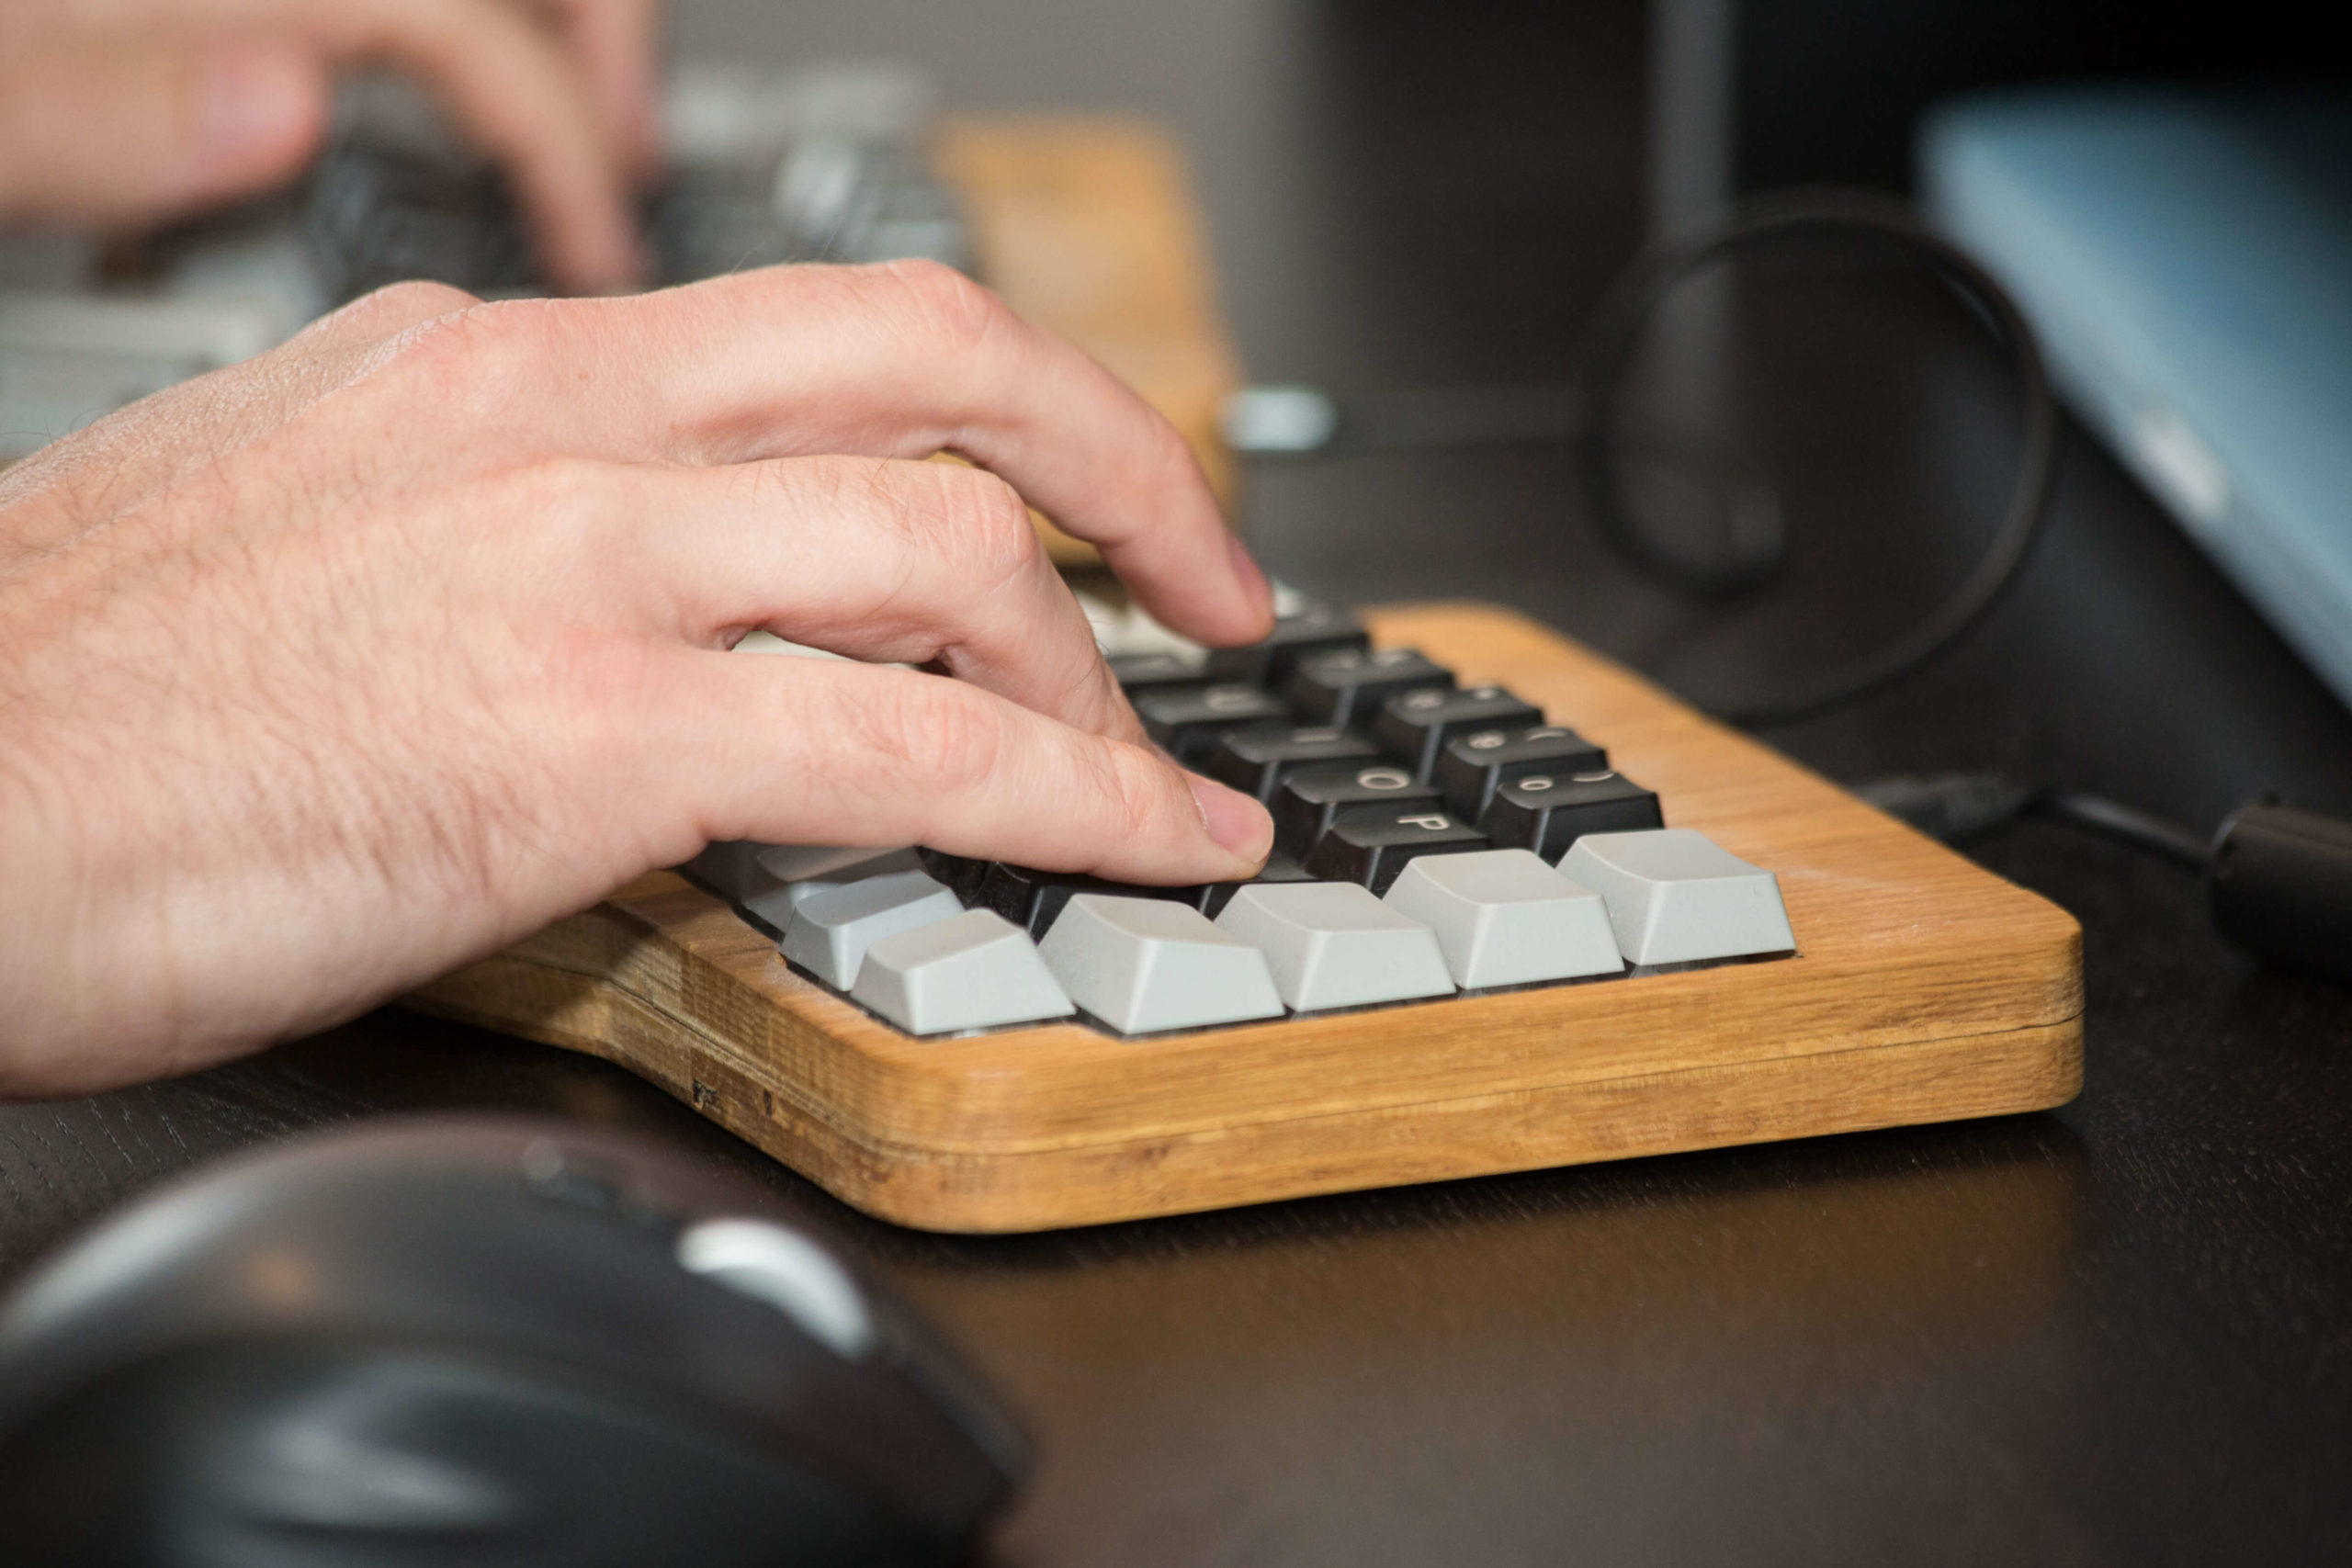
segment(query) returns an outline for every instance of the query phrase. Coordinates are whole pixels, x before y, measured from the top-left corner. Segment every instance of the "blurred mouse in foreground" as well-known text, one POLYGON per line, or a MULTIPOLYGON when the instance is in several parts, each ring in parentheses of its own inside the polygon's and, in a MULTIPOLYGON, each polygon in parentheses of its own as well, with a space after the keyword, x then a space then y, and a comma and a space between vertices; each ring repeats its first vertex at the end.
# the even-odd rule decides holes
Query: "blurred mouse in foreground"
POLYGON ((298 1564, 933 1564, 956 1562, 1023 1475, 1028 1447, 1008 1418, 909 1311, 783 1219, 755 1185, 700 1170, 637 1139, 550 1122, 449 1118, 381 1124, 304 1140, 195 1174, 114 1216, 35 1273, 0 1320, 0 1558, 11 1563, 264 1568, 298 1564))

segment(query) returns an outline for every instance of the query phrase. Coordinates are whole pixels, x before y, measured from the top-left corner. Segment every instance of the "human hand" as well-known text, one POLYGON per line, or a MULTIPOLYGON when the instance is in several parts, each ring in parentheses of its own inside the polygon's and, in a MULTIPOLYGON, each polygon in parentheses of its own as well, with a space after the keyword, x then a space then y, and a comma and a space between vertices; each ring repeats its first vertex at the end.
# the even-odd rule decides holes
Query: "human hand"
POLYGON ((1193 882, 1250 874, 1272 839, 1256 802, 1177 769, 1151 749, 1029 525, 1022 496, 1093 543, 1159 620, 1213 644, 1252 640, 1272 626, 1271 595, 1173 429, 1086 357, 1023 324, 978 287, 933 264, 772 269, 638 298, 482 304, 440 285, 405 285, 363 299, 266 355, 145 400, 0 474, 0 1094, 63 1094, 183 1071, 355 1013, 725 839, 935 848, 1136 881, 1193 882), (753 627, 873 663, 726 653, 753 627), (946 448, 978 468, 911 460, 946 448))
POLYGON ((411 72, 438 92, 468 134, 508 172, 556 284, 573 292, 604 292, 635 282, 641 268, 628 205, 630 186, 659 159, 652 40, 657 0, 0 0, 0 218, 102 226, 151 223, 264 190, 293 175, 315 152, 326 130, 332 72, 355 63, 391 63, 411 72))

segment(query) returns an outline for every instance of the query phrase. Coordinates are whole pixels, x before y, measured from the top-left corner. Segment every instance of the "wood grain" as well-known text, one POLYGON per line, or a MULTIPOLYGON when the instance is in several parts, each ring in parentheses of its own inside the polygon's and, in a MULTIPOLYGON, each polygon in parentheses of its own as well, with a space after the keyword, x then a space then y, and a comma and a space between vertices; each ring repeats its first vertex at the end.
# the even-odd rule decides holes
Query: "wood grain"
POLYGON ((1377 642, 1419 647, 1470 681, 1506 684, 1608 748, 1615 766, 1662 795, 1670 824, 1698 828, 1779 876, 1800 950, 1788 960, 1283 1021, 1133 1043, 1071 1023, 950 1040, 915 1040, 791 973, 767 941, 718 900, 663 873, 418 997, 420 1007, 599 1055, 630 1066, 868 1213, 924 1228, 995 1232, 1086 1224, 1354 1188, 2043 1108, 2072 1099, 2081 1074, 2080 932, 2071 918, 1537 625, 1490 606, 1442 604, 1368 613, 1377 642))
MULTIPOLYGON (((954 119, 944 128, 938 152, 942 171, 965 200, 982 276, 1020 314, 1083 348, 1145 397, 1183 434, 1230 512, 1235 496, 1234 468, 1219 436, 1219 410, 1241 378, 1218 308, 1209 252, 1181 152, 1170 138, 1148 125, 1119 119, 1043 118, 954 119)), ((1039 518, 1040 529, 1056 561, 1067 566, 1095 564, 1097 553, 1039 518)))

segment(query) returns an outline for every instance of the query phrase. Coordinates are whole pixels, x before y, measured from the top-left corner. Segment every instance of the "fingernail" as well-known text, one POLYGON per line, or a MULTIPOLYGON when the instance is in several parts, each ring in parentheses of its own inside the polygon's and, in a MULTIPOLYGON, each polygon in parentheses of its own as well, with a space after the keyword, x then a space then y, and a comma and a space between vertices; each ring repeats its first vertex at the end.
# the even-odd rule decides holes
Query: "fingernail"
POLYGON ((1219 846, 1253 865, 1262 863, 1271 849, 1272 827, 1268 812, 1254 799, 1197 774, 1187 773, 1184 777, 1199 806, 1209 835, 1219 846))
POLYGON ((1270 581, 1238 535, 1227 534, 1228 549, 1234 570, 1256 606, 1269 621, 1273 616, 1273 595, 1270 581))
POLYGON ((211 51, 203 62, 198 90, 196 130, 200 146, 209 157, 232 158, 261 149, 274 149, 307 133, 323 112, 317 78, 300 58, 284 50, 234 44, 211 51))

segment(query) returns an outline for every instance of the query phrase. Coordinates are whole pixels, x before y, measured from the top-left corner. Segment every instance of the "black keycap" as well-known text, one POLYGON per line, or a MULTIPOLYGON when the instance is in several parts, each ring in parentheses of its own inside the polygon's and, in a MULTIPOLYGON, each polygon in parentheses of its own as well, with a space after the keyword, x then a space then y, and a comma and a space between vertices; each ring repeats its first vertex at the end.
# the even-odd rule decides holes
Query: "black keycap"
POLYGON ((1197 890, 1200 896, 1195 907, 1212 919, 1219 916, 1237 892, 1247 886, 1316 881, 1295 859, 1277 853, 1272 855, 1258 875, 1247 882, 1228 882, 1207 885, 1197 890))
POLYGON ((1308 872, 1320 880, 1358 882, 1377 895, 1385 895, 1410 861, 1423 854, 1480 851, 1490 847, 1487 837, 1442 809, 1351 813, 1340 816, 1317 843, 1305 863, 1308 872))
POLYGON ((1372 733, 1384 750, 1408 766, 1419 781, 1431 778, 1438 752, 1448 739, 1469 730, 1541 726, 1545 718, 1539 709, 1498 686, 1483 686, 1457 691, 1418 690, 1394 696, 1381 708, 1372 733))
POLYGON ((1205 685, 1211 681, 1201 657, 1167 653, 1111 656, 1105 660, 1120 685, 1133 696, 1148 692, 1174 690, 1205 685))
POLYGON ((1602 771, 1580 774, 1536 774, 1505 782, 1498 787, 1483 824, 1497 848, 1529 848, 1547 862, 1557 863, 1577 838, 1587 833, 1631 831, 1661 828, 1664 823, 1658 796, 1612 772, 1602 771))
POLYGON ((1135 698, 1135 706, 1151 738, 1183 762, 1197 764, 1209 754, 1227 733, 1251 725, 1284 724, 1290 716, 1286 706, 1272 694, 1250 685, 1225 683, 1192 690, 1147 694, 1135 698))
POLYGON ((991 909, 1038 940, 1044 938, 1075 895, 1091 893, 1116 897, 1166 899, 1200 907, 1209 893, 1204 886, 1172 887, 1118 884, 1087 874, 1037 871, 1000 863, 988 867, 973 907, 991 909))
POLYGON ((1377 650, 1346 649, 1302 660, 1291 679, 1286 692, 1294 708, 1303 718, 1319 724, 1346 725, 1361 719, 1369 722, 1386 700, 1410 689, 1453 687, 1454 676, 1413 649, 1393 649, 1377 650))
POLYGON ((1302 659, 1338 650, 1368 648, 1368 636, 1349 614, 1327 604, 1310 602, 1295 614, 1280 618, 1267 640, 1249 647, 1210 650, 1206 664, 1213 679, 1281 688, 1302 659))
POLYGON ((973 907, 981 883, 991 863, 985 860, 952 854, 925 847, 917 849, 918 857, 927 874, 944 885, 968 908, 973 907))
POLYGON ((1386 765, 1358 769, 1317 768, 1304 770, 1285 779, 1277 789, 1272 807, 1277 851, 1303 861, 1340 814, 1351 812, 1384 812, 1438 807, 1442 796, 1435 785, 1417 782, 1402 768, 1386 765))
POLYGON ((1370 741, 1343 728, 1329 727, 1243 729, 1227 735, 1203 770, 1207 775, 1255 797, 1262 804, 1269 804, 1283 779, 1310 765, 1377 761, 1381 754, 1370 741))
POLYGON ((1567 729, 1551 725, 1530 728, 1474 729, 1450 738, 1440 753, 1433 779, 1449 803, 1466 822, 1480 823, 1498 783, 1536 774, 1572 774, 1605 772, 1609 766, 1604 750, 1567 729))

